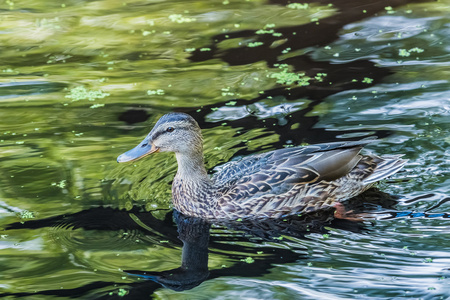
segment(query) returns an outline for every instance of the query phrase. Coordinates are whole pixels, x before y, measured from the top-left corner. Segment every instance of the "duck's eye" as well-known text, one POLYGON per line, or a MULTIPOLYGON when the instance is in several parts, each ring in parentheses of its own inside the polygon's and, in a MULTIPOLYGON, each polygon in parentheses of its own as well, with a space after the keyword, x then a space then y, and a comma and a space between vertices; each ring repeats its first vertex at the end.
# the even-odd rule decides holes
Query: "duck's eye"
POLYGON ((145 147, 149 145, 146 143, 144 144, 142 144, 141 147, 145 147))
POLYGON ((167 129, 166 127, 166 132, 173 132, 174 130, 174 128, 172 127, 168 127, 167 129))

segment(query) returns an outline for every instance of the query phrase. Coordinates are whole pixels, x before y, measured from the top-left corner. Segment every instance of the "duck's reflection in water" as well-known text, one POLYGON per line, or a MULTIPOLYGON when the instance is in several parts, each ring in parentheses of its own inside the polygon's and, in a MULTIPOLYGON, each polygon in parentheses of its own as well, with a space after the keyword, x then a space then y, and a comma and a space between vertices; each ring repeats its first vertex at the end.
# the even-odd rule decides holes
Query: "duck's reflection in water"
POLYGON ((210 234, 210 224, 201 219, 196 218, 186 217, 176 211, 174 215, 176 223, 178 227, 179 239, 183 242, 182 253, 182 259, 181 266, 177 268, 160 272, 142 271, 126 271, 129 275, 134 275, 154 281, 166 287, 176 291, 180 291, 190 289, 197 286, 209 277, 208 265, 208 245, 210 234))

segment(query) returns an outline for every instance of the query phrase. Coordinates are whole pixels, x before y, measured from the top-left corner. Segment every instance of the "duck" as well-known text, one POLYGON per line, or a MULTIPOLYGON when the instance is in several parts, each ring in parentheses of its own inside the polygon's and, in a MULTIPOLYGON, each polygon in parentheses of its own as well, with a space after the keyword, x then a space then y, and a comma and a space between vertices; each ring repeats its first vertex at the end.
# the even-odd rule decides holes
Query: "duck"
POLYGON ((195 217, 207 220, 231 220, 271 218, 277 219, 292 215, 299 215, 337 207, 344 201, 360 194, 378 182, 399 171, 407 161, 400 155, 364 155, 360 153, 363 147, 375 140, 344 141, 316 144, 304 146, 283 148, 267 152, 250 155, 235 161, 230 161, 220 166, 220 171, 210 176, 205 168, 203 153, 203 140, 201 129, 195 119, 186 113, 174 112, 162 115, 148 135, 134 148, 118 156, 117 161, 121 163, 135 161, 159 152, 174 152, 179 167, 172 183, 172 200, 174 208, 185 216, 195 217))

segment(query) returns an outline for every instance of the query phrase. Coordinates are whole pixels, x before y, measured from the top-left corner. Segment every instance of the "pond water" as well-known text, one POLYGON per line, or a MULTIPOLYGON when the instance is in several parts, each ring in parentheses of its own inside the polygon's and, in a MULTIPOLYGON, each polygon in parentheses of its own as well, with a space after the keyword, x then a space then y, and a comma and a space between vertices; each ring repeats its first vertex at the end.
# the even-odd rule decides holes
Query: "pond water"
POLYGON ((160 1, 146 0, 53 1, 9 0, 0 3, 0 295, 5 299, 248 299, 448 299, 450 295, 450 150, 450 53, 450 1, 363 0, 309 1, 298 3, 279 0, 160 1), (177 167, 173 154, 162 153, 131 164, 116 164, 116 157, 139 143, 159 117, 174 110, 191 114, 204 130, 206 167, 212 172, 221 164, 245 155, 291 146, 378 136, 381 141, 367 146, 367 151, 379 154, 404 154, 409 161, 402 171, 345 205, 364 216, 364 221, 330 220, 330 211, 311 218, 253 224, 207 224, 178 215, 171 207, 171 183, 177 167))

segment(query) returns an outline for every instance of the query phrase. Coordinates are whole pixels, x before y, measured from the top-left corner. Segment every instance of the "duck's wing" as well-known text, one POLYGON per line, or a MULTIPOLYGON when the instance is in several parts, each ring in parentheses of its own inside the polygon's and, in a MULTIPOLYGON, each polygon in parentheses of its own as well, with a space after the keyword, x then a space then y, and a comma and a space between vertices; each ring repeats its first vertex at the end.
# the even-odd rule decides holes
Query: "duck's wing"
POLYGON ((221 172, 212 177, 219 193, 231 195, 233 199, 252 198, 264 194, 281 194, 292 188, 293 184, 301 184, 312 183, 324 180, 331 181, 346 175, 361 159, 359 153, 363 146, 373 141, 361 141, 357 142, 342 142, 319 144, 302 147, 285 148, 266 153, 250 156, 235 162, 230 162, 224 165, 221 172))

